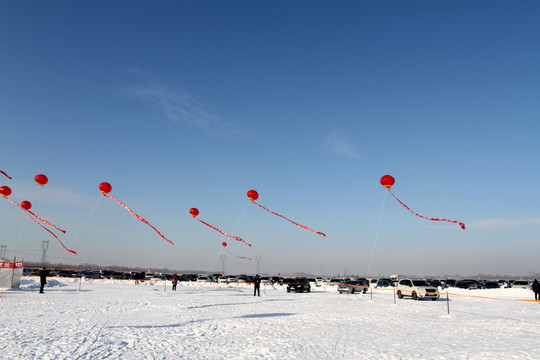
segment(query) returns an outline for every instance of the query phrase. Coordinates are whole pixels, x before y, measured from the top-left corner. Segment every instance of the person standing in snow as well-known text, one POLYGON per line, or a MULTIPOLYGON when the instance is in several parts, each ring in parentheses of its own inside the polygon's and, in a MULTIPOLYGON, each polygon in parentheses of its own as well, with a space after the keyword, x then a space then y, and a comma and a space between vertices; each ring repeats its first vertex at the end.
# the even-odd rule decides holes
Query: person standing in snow
POLYGON ((259 297, 260 295, 260 286, 261 280, 259 274, 257 274, 254 279, 254 296, 258 295, 259 297))
POLYGON ((42 267, 44 268, 40 271, 40 293, 44 293, 44 288, 45 284, 47 284, 46 278, 49 274, 49 272, 46 267, 42 267))
POLYGON ((536 301, 540 300, 540 283, 536 280, 538 279, 534 279, 533 283, 532 284, 532 289, 535 295, 535 299, 536 301))
POLYGON ((176 274, 174 274, 172 278, 172 290, 175 291, 176 291, 176 287, 177 285, 178 279, 176 274))

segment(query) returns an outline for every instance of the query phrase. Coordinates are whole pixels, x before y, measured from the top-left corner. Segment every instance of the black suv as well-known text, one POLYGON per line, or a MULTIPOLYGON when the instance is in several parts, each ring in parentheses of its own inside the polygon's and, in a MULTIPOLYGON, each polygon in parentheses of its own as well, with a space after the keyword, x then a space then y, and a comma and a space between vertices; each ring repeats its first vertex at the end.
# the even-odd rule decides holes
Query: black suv
POLYGON ((287 284, 287 292, 292 292, 290 291, 297 292, 302 292, 300 293, 306 292, 310 292, 311 288, 310 283, 308 279, 304 277, 298 277, 294 279, 294 282, 291 282, 287 284))

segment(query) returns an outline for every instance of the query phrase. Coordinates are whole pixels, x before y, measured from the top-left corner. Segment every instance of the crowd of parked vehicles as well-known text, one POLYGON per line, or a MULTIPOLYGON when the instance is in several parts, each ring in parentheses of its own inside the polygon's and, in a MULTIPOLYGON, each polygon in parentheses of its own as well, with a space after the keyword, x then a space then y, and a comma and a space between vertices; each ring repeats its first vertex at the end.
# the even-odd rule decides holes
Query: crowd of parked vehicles
MULTIPOLYGON (((414 291, 406 291, 405 284, 411 282, 411 284, 423 282, 422 286, 438 291, 448 288, 473 289, 521 288, 530 289, 532 283, 528 280, 507 280, 447 279, 443 280, 435 279, 400 279, 396 276, 385 278, 335 277, 297 277, 261 276, 261 285, 284 285, 289 292, 308 292, 319 287, 327 285, 335 285, 339 293, 366 293, 369 288, 377 289, 392 288, 399 290, 398 296, 413 296, 414 291)), ((173 274, 134 272, 122 272, 110 270, 65 270, 49 269, 49 276, 96 279, 143 280, 171 280, 173 274)), ((245 274, 235 275, 209 274, 178 274, 178 281, 229 283, 252 283, 254 276, 245 274)), ((41 269, 29 268, 24 268, 23 275, 38 275, 41 269)), ((415 297, 421 292, 417 291, 415 297)))

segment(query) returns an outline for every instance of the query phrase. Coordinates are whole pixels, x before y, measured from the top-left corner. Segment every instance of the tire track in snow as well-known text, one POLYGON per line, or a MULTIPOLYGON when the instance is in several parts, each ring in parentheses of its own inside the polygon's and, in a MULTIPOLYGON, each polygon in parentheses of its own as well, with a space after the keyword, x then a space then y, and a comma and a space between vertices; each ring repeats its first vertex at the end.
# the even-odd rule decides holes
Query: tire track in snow
POLYGON ((346 358, 347 347, 349 339, 349 335, 350 323, 345 324, 338 324, 338 337, 334 345, 332 354, 330 358, 346 358))
POLYGON ((72 354, 77 355, 73 358, 78 358, 90 356, 90 355, 98 342, 105 327, 105 325, 98 321, 89 329, 87 333, 82 340, 74 350, 72 354))

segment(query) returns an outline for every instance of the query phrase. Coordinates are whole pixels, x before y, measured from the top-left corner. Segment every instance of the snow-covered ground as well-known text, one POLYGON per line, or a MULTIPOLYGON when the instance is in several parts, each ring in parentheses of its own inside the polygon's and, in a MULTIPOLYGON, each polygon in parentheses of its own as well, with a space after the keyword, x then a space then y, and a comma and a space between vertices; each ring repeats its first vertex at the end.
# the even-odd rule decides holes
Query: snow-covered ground
POLYGON ((520 289, 466 290, 452 289, 448 305, 445 296, 438 301, 395 300, 393 291, 374 290, 372 294, 339 295, 334 286, 318 287, 306 294, 288 293, 281 287, 261 286, 261 297, 254 297, 252 289, 246 285, 179 283, 176 292, 171 291, 170 283, 159 281, 135 285, 133 281, 126 281, 50 278, 44 294, 39 294, 39 277, 23 277, 20 289, 0 291, 0 358, 6 359, 296 359, 540 359, 540 303, 514 299, 533 299, 533 291, 520 289), (475 298, 468 295, 486 296, 495 299, 475 298))

